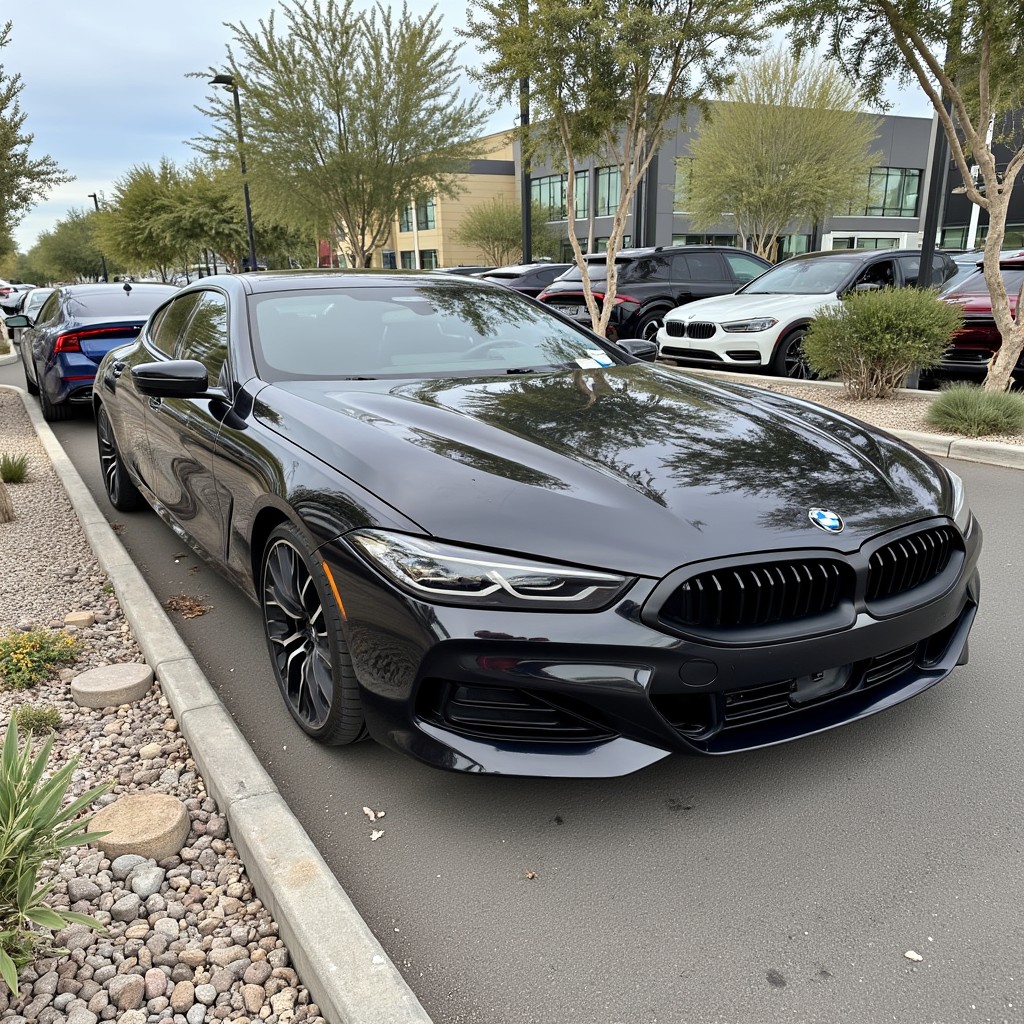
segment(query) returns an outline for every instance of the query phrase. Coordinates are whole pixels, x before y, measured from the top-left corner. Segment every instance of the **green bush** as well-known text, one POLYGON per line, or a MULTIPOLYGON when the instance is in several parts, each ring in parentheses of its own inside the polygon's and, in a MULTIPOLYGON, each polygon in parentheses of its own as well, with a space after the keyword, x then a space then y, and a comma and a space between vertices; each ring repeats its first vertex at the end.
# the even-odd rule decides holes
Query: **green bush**
POLYGON ((28 466, 28 460, 26 455, 13 456, 6 453, 0 455, 0 478, 5 483, 17 484, 23 482, 26 478, 28 466))
POLYGON ((840 306, 821 310, 809 327, 803 349, 812 369, 821 376, 841 378, 851 396, 861 399, 887 397, 900 387, 909 372, 934 366, 938 363, 953 334, 963 323, 960 308, 938 300, 936 291, 902 288, 852 293, 840 306))
POLYGON ((11 716, 0 756, 0 974, 12 993, 18 992, 17 970, 39 957, 65 952, 54 948, 52 936, 37 929, 59 930, 75 922, 102 931, 97 921, 85 915, 47 907, 44 901, 55 881, 39 884, 39 876, 45 862, 53 860, 67 847, 86 845, 107 834, 87 832, 88 821, 76 821, 79 814, 110 786, 100 785, 62 807, 78 760, 74 760, 47 778, 46 771, 53 741, 50 735, 33 758, 29 741, 20 747, 16 715, 11 716))
POLYGON ((33 734, 39 734, 47 732, 53 732, 61 725, 61 716, 57 709, 51 705, 36 707, 29 705, 20 705, 16 710, 18 721, 21 727, 26 731, 33 734))
POLYGON ((948 432, 974 437, 997 434, 1002 435, 1014 435, 1024 433, 1024 394, 986 391, 974 384, 959 383, 944 389, 931 405, 926 415, 929 425, 948 432))
POLYGON ((51 668, 59 663, 74 661, 79 648, 73 638, 65 632, 61 631, 55 633, 47 630, 33 630, 24 632, 13 631, 0 641, 0 689, 10 689, 23 690, 47 678, 51 668))

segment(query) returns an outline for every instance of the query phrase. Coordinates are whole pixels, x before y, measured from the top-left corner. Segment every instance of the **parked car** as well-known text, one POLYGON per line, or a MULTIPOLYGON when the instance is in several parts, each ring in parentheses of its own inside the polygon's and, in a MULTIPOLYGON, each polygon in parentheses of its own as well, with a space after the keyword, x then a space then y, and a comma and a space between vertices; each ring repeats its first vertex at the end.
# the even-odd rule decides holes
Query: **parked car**
MULTIPOLYGON (((800 254, 778 265, 730 295, 692 303, 670 311, 658 336, 660 357, 685 365, 756 371, 803 379, 811 375, 802 347, 807 328, 820 308, 837 305, 850 292, 916 285, 920 264, 920 250, 890 249, 844 250, 800 254)), ((952 277, 956 269, 948 253, 934 254, 934 279, 944 281, 952 277)))
MULTIPOLYGON (((655 340, 667 311, 684 303, 732 292, 768 269, 772 264, 755 255, 736 248, 708 246, 625 249, 616 254, 617 290, 608 330, 609 338, 642 338, 655 340)), ((565 314, 589 325, 590 319, 585 302, 580 269, 574 265, 540 295, 539 299, 565 314)), ((602 304, 607 277, 606 255, 589 253, 585 258, 597 302, 602 304)))
POLYGON ((478 274, 487 272, 497 269, 493 266, 475 265, 462 265, 453 267, 435 268, 438 272, 463 276, 474 276, 478 274))
POLYGON ((575 264, 543 262, 515 265, 497 268, 486 272, 474 275, 488 281, 499 283, 525 294, 536 297, 575 264))
POLYGON ((25 329, 19 343, 29 393, 39 397, 44 418, 49 421, 70 418, 76 406, 89 406, 97 364, 108 351, 135 337, 151 312, 164 299, 177 290, 174 286, 158 284, 103 284, 66 285, 55 289, 42 305, 34 322, 22 313, 7 319, 7 326, 25 329))
POLYGON ((956 267, 956 273, 942 285, 941 290, 943 294, 952 290, 973 273, 979 267, 984 255, 984 249, 975 249, 963 252, 951 252, 949 255, 956 267))
MULTIPOLYGON (((942 299, 961 308, 964 318, 964 326, 953 336, 952 345, 944 355, 937 376, 973 377, 981 378, 987 373, 989 362, 1000 347, 1002 339, 994 318, 990 293, 982 268, 978 264, 970 275, 942 294, 942 299)), ((1017 299, 1024 277, 1024 250, 1004 250, 1000 255, 1000 272, 1008 295, 1011 315, 1016 316, 1017 299)), ((1022 353, 1012 373, 1018 381, 1024 382, 1024 353, 1022 353)))
POLYGON ((311 737, 344 744, 367 735, 430 764, 454 770, 554 776, 624 774, 676 752, 718 754, 776 743, 862 719, 935 685, 963 660, 978 601, 977 562, 982 540, 957 476, 890 435, 807 403, 649 365, 509 288, 446 275, 351 272, 221 276, 194 283, 162 304, 136 339, 103 358, 93 396, 102 479, 112 506, 125 513, 146 502, 260 606, 271 668, 289 713, 311 737))
MULTIPOLYGON (((27 292, 19 293, 18 300, 12 307, 11 316, 22 314, 27 317, 29 326, 34 323, 42 306, 53 290, 52 288, 36 288, 27 292)), ((8 334, 13 345, 18 348, 19 354, 24 361, 25 357, 21 352, 21 336, 27 328, 7 325, 8 334)), ((26 380, 28 375, 26 368, 26 380)))

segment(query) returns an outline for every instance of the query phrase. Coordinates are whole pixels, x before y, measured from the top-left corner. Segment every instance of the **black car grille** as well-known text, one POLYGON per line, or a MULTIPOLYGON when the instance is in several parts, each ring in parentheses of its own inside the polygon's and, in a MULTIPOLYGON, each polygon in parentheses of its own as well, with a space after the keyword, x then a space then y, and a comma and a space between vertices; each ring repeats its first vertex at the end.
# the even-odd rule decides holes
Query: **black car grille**
POLYGON ((592 742, 613 737, 614 733, 532 692, 519 689, 447 683, 442 683, 429 702, 428 716, 450 731, 469 737, 512 742, 592 742))
POLYGON ((674 337, 689 337, 694 339, 705 340, 714 336, 716 332, 716 324, 708 322, 692 322, 688 324, 678 321, 666 321, 665 328, 668 335, 674 337))
POLYGON ((876 551, 870 559, 866 600, 870 603, 902 594, 939 576, 945 570, 958 543, 958 533, 952 526, 937 526, 888 544, 876 551))
POLYGON ((829 559, 807 559, 798 561, 764 563, 713 570, 691 577, 678 587, 661 609, 660 617, 670 625, 691 630, 737 630, 795 621, 827 614, 852 595, 854 576, 852 569, 843 563, 829 559))

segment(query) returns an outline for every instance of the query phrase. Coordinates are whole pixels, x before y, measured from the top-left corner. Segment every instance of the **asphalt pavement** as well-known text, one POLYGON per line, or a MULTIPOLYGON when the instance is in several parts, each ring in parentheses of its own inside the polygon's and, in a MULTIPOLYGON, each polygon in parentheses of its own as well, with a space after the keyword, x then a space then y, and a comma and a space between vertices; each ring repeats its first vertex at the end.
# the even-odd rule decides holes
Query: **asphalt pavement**
MULTIPOLYGON (((182 593, 201 597, 211 610, 197 619, 176 621, 179 631, 289 805, 385 949, 437 1024, 643 1024, 739 1022, 1024 1021, 1024 959, 1020 952, 1022 827, 1020 693, 1024 648, 1020 627, 1019 540, 1024 474, 1010 469, 956 462, 985 530, 982 607, 971 640, 971 663, 929 692, 872 720, 782 747, 720 759, 669 758, 627 779, 551 781, 438 773, 370 743, 342 749, 318 748, 291 723, 272 682, 256 609, 196 557, 152 514, 125 515, 109 508, 101 491, 90 419, 53 425, 59 439, 160 600, 182 593), (363 805, 386 811, 381 839, 373 843, 363 805)), ((0 382, 21 383, 16 367, 0 367, 0 382)))

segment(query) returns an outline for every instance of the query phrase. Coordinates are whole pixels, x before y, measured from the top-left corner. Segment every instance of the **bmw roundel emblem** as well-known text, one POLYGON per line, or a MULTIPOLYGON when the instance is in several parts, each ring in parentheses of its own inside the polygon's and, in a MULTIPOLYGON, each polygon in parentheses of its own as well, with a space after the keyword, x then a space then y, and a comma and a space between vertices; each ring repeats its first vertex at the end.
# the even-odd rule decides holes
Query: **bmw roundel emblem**
POLYGON ((843 531, 844 527, 844 523, 841 517, 837 514, 830 510, 818 508, 811 508, 808 514, 810 521, 816 526, 826 532, 833 533, 839 533, 843 531))

